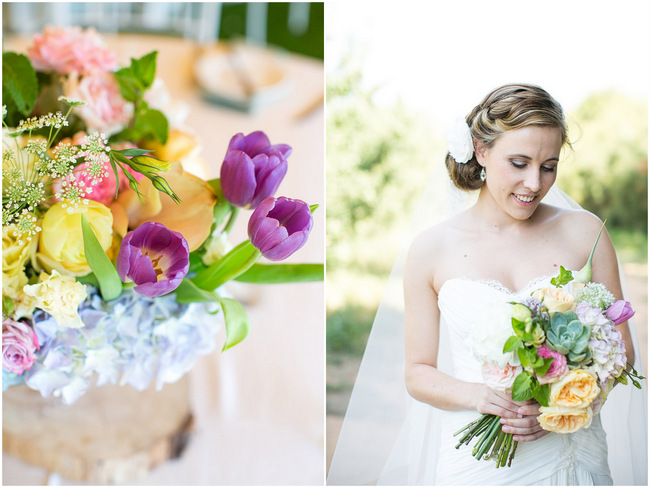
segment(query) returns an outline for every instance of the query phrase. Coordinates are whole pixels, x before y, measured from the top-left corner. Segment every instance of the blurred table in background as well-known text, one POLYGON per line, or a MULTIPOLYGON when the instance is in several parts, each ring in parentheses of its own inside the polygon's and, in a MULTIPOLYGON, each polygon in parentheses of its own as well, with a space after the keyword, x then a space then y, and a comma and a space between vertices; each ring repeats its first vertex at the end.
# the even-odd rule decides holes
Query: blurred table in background
MULTIPOLYGON (((250 317, 251 331, 245 342, 222 354, 218 351, 201 359, 189 376, 195 420, 195 430, 183 455, 154 469, 146 478, 131 483, 141 485, 322 485, 324 481, 325 355, 324 283, 313 283, 259 286, 234 283, 229 292, 244 303, 250 317)), ((187 169, 209 179, 217 176, 230 138, 236 133, 264 130, 273 144, 284 143, 292 146, 288 173, 276 194, 322 205, 315 213, 314 227, 306 246, 289 258, 288 262, 324 263, 324 72, 322 62, 289 53, 276 53, 277 62, 285 74, 289 89, 283 98, 268 103, 255 112, 248 113, 209 103, 201 95, 194 78, 194 63, 203 50, 194 43, 183 39, 146 35, 104 35, 108 45, 117 52, 122 66, 128 65, 130 57, 139 57, 153 50, 159 51, 157 76, 164 79, 173 101, 186 103, 190 109, 185 125, 197 138, 201 147, 201 163, 187 169)), ((46 484, 49 473, 3 453, 3 484, 18 485, 46 484)), ((245 239, 249 211, 242 211, 231 235, 233 245, 245 239)), ((24 52, 30 41, 22 38, 6 38, 3 49, 24 52)), ((222 330, 220 345, 226 339, 222 330)), ((73 484, 59 479, 62 484, 73 484)))

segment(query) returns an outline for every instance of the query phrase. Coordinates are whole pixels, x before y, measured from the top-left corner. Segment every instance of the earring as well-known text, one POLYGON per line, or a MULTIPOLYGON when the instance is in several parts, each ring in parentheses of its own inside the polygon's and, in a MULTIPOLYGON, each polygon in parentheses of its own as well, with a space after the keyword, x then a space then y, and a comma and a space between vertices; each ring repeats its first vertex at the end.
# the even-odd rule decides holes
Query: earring
POLYGON ((482 169, 480 173, 480 179, 483 181, 485 181, 487 177, 486 171, 485 167, 482 167, 482 169))

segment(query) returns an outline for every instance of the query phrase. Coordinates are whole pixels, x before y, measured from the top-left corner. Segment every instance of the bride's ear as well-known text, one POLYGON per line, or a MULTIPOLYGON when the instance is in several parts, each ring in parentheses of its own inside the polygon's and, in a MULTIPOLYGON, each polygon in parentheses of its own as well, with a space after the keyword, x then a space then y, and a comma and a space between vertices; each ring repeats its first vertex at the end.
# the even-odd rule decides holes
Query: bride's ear
POLYGON ((480 166, 484 166, 485 157, 485 153, 487 150, 487 148, 483 142, 474 138, 473 139, 474 150, 476 157, 477 161, 482 165, 480 166))

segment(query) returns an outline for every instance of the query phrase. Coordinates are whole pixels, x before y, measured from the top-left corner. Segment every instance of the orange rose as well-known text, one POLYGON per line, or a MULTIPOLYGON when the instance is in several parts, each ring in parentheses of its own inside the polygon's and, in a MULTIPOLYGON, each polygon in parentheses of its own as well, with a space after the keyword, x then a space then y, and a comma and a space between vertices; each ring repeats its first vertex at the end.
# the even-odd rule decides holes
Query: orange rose
POLYGON ((591 406, 584 408, 573 409, 569 408, 565 408, 558 406, 552 406, 548 407, 540 407, 540 414, 537 418, 540 425, 544 430, 559 433, 572 433, 584 428, 589 427, 593 418, 593 414, 591 406))
POLYGON ((593 400, 599 395, 600 389, 598 386, 596 377, 591 371, 583 370, 574 370, 569 372, 566 376, 557 382, 551 385, 549 405, 573 409, 584 408, 590 405, 593 400))

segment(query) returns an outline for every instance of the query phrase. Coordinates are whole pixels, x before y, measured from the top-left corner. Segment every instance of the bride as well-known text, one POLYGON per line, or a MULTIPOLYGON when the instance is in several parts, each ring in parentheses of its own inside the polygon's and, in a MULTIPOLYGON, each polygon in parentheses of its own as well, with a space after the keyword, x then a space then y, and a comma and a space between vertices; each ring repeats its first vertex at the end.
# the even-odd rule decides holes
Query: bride
MULTIPOLYGON (((492 390, 482 381, 481 367, 464 342, 477 319, 491 303, 512 301, 528 296, 534 290, 549 284, 561 267, 579 271, 586 262, 603 222, 586 210, 550 205, 542 200, 553 189, 563 145, 568 144, 567 130, 562 108, 545 90, 533 85, 512 84, 496 89, 469 113, 451 142, 445 165, 456 188, 479 194, 473 206, 417 235, 410 248, 404 270, 404 366, 406 391, 414 399, 402 415, 406 419, 400 435, 386 434, 384 425, 374 431, 378 441, 392 444, 383 461, 368 459, 381 448, 365 445, 362 454, 355 453, 353 438, 359 439, 360 426, 344 425, 327 483, 334 484, 377 483, 381 484, 502 485, 613 485, 608 463, 608 439, 627 446, 609 457, 628 466, 636 453, 641 459, 630 468, 636 470, 634 481, 647 480, 647 460, 643 454, 644 438, 633 448, 625 433, 635 428, 645 432, 645 411, 635 411, 639 424, 605 434, 599 414, 589 427, 572 434, 555 434, 542 430, 538 422, 539 406, 535 401, 514 402, 509 395, 492 390), (502 429, 520 442, 512 466, 496 469, 493 462, 474 460, 468 447, 455 448, 457 440, 452 434, 478 417, 478 413, 502 416, 502 429), (382 472, 374 477, 367 465, 382 472), (350 473, 367 470, 361 477, 350 473)), ((608 235, 604 231, 594 253, 592 281, 603 283, 618 299, 623 297, 615 252, 608 235)), ((626 344, 628 362, 635 364, 635 353, 627 323, 618 325, 626 344)), ((359 412, 357 385, 345 422, 349 424, 359 412)), ((609 400, 603 409, 620 421, 631 420, 623 409, 612 410, 609 400)), ((383 411, 389 419, 391 407, 380 407, 367 400, 369 411, 383 411)), ((629 399, 617 400, 631 408, 629 399)), ((618 390, 633 390, 631 386, 614 388, 618 390)))

